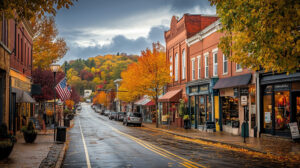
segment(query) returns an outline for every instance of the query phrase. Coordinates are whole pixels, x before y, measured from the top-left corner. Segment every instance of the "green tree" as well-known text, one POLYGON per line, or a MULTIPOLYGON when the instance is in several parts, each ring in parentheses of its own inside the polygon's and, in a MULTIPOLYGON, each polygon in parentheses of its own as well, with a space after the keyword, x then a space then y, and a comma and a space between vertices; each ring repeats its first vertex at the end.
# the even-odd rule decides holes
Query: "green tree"
POLYGON ((288 73, 294 72, 300 68, 300 33, 299 29, 300 23, 300 1, 290 0, 229 0, 225 1, 217 0, 210 0, 213 5, 216 5, 217 13, 220 18, 222 25, 222 31, 226 34, 221 39, 219 46, 222 50, 229 58, 230 60, 240 64, 245 67, 248 67, 256 70, 260 69, 260 66, 267 71, 287 72, 288 73))

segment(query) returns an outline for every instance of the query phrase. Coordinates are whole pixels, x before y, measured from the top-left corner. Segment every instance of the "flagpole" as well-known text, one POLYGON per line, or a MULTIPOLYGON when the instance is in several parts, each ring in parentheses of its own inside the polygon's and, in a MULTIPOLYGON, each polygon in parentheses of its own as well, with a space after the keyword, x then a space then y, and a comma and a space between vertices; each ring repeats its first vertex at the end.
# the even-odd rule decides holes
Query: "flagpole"
MULTIPOLYGON (((54 88, 54 140, 55 142, 56 133, 55 135, 56 125, 56 91, 55 87, 54 88)), ((54 72, 54 86, 55 86, 56 82, 56 72, 54 72)))

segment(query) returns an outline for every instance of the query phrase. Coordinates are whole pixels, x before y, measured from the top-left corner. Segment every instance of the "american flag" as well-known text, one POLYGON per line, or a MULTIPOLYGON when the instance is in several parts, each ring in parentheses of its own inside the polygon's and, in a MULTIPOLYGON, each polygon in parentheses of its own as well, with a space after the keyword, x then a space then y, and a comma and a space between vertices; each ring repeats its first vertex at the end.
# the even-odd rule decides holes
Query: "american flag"
POLYGON ((68 86, 67 85, 65 76, 56 86, 55 88, 60 97, 62 101, 64 101, 70 98, 71 94, 71 88, 68 86))

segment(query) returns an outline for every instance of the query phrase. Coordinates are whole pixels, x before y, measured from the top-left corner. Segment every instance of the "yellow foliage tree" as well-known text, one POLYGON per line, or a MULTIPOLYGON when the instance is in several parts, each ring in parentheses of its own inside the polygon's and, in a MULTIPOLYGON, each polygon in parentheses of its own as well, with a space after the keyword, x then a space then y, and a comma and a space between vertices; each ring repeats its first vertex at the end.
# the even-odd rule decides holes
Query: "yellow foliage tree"
POLYGON ((59 38, 57 37, 58 33, 58 31, 55 25, 55 22, 54 17, 44 17, 41 19, 32 19, 32 24, 34 32, 33 45, 33 67, 36 68, 48 69, 51 63, 58 61, 61 58, 65 55, 68 49, 66 43, 63 38, 59 38))
POLYGON ((280 72, 285 72, 290 73, 300 69, 300 33, 299 29, 300 21, 300 5, 299 1, 291 0, 233 0, 228 1, 214 0, 210 0, 214 6, 216 4, 217 13, 220 18, 222 25, 222 31, 225 32, 225 36, 221 38, 219 46, 222 50, 229 58, 230 60, 240 64, 245 67, 251 68, 258 71, 261 67, 267 71, 280 72))
POLYGON ((128 69, 121 74, 123 80, 120 87, 120 90, 124 90, 129 92, 120 92, 120 99, 124 101, 132 101, 138 97, 143 95, 147 95, 151 97, 155 102, 157 108, 158 96, 163 92, 163 87, 171 81, 169 66, 166 59, 166 55, 164 50, 162 46, 158 43, 154 43, 152 51, 149 49, 142 51, 141 55, 137 63, 134 63, 129 66, 128 69))
POLYGON ((93 99, 93 103, 96 104, 101 104, 105 106, 107 106, 108 102, 107 101, 107 96, 105 92, 103 91, 102 91, 96 95, 93 99))

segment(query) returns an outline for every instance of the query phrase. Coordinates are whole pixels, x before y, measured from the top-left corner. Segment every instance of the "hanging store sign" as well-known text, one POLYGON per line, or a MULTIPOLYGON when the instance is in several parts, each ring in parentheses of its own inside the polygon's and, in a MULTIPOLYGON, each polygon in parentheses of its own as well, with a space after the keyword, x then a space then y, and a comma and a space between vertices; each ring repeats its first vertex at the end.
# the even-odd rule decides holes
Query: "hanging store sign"
POLYGON ((208 91, 208 85, 203 85, 205 86, 200 86, 200 92, 203 92, 208 91))
POLYGON ((190 93, 197 93, 198 91, 198 86, 194 86, 190 87, 190 93))
POLYGON ((248 102, 247 96, 246 95, 242 95, 241 98, 241 105, 243 106, 247 106, 248 102))

